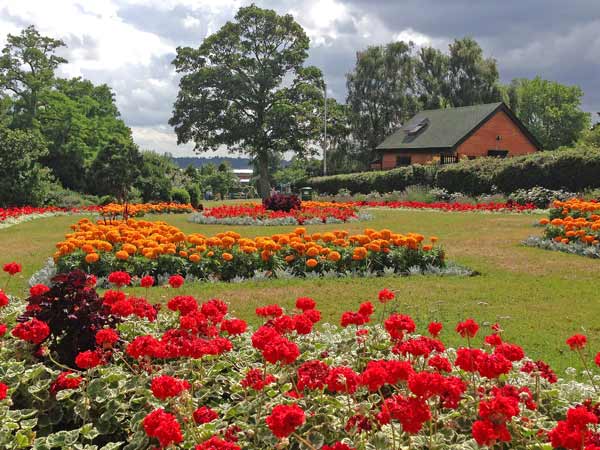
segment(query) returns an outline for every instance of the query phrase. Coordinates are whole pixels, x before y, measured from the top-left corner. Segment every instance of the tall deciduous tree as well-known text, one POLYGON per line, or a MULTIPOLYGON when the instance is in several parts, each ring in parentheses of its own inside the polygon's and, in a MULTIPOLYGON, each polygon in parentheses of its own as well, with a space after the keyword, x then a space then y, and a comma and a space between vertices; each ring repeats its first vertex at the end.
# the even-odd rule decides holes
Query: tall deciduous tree
POLYGON ((415 93, 415 62, 412 56, 413 43, 394 42, 384 46, 372 46, 363 51, 357 53, 356 65, 353 71, 347 74, 348 104, 352 112, 354 136, 363 150, 362 155, 363 164, 367 165, 371 158, 375 147, 396 128, 413 115, 420 108, 415 93))
POLYGON ((424 109, 435 109, 444 108, 450 106, 448 97, 449 87, 449 56, 432 47, 423 47, 418 52, 416 56, 416 81, 419 100, 424 109))
POLYGON ((0 125, 0 206, 38 205, 44 202, 51 180, 48 170, 39 164, 39 159, 47 153, 44 142, 38 132, 27 130, 12 130, 0 125))
POLYGON ((43 160, 44 164, 51 168, 54 174, 66 188, 82 191, 86 188, 85 170, 93 160, 100 149, 104 147, 111 138, 120 137, 127 139, 130 135, 130 130, 120 118, 112 90, 105 84, 96 86, 88 80, 74 78, 72 79, 57 79, 52 90, 46 91, 40 96, 41 106, 38 115, 40 128, 47 141, 49 152, 43 160))
POLYGON ((310 153, 309 143, 319 135, 318 107, 322 102, 322 74, 317 68, 304 66, 310 41, 300 25, 289 15, 278 16, 274 11, 251 6, 240 9, 233 20, 227 23, 218 31, 205 39, 199 48, 178 48, 174 64, 178 72, 182 74, 179 92, 169 124, 175 127, 179 143, 194 142, 196 151, 203 152, 216 149, 223 145, 233 152, 241 151, 250 155, 258 173, 260 193, 264 197, 269 195, 271 175, 269 171, 269 163, 274 157, 287 151, 293 151, 298 154, 310 153))
POLYGON ((7 34, 7 45, 3 49, 0 58, 0 91, 9 91, 16 99, 15 105, 17 123, 13 127, 33 128, 36 124, 36 118, 42 92, 51 88, 54 78, 55 69, 67 60, 55 54, 56 50, 65 45, 63 41, 41 36, 33 26, 29 26, 18 35, 7 34))
POLYGON ((513 80, 511 87, 513 100, 511 106, 514 112, 535 136, 546 150, 552 150, 562 146, 569 146, 574 144, 590 126, 590 115, 581 110, 583 92, 580 87, 563 85, 557 82, 545 80, 538 76, 533 79, 523 79, 513 80))
POLYGON ((110 139, 106 146, 99 151, 91 166, 89 180, 90 188, 96 195, 112 195, 120 202, 128 201, 130 191, 135 181, 139 176, 143 161, 142 157, 136 145, 129 139, 124 139, 119 137, 110 139))
POLYGON ((484 58, 482 49, 474 39, 468 37, 454 41, 449 47, 448 72, 448 86, 446 95, 451 106, 457 107, 496 102, 502 99, 499 83, 499 75, 495 59, 491 58, 484 58))

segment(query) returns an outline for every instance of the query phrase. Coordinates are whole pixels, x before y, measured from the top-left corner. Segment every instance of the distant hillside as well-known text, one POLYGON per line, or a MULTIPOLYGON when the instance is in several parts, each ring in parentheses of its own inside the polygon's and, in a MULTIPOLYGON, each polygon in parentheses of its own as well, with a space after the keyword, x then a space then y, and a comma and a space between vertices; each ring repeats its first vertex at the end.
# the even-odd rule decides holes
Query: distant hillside
POLYGON ((224 162, 228 162, 232 167, 234 169, 246 169, 251 168, 249 164, 250 160, 246 158, 218 157, 173 157, 174 162, 181 168, 185 168, 191 164, 195 167, 200 167, 207 164, 211 163, 218 166, 220 164, 224 162))

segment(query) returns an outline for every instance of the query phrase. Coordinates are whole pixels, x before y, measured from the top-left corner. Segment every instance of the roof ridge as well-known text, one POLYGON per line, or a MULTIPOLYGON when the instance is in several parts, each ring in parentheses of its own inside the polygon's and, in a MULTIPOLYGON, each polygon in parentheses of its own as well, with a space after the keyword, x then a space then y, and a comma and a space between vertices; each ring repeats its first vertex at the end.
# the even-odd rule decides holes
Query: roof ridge
POLYGON ((499 105, 504 103, 503 101, 499 101, 499 102, 488 103, 471 105, 465 106, 454 107, 442 108, 429 109, 425 109, 418 111, 415 115, 425 112, 440 111, 456 110, 461 109, 473 108, 487 106, 499 106, 499 105))

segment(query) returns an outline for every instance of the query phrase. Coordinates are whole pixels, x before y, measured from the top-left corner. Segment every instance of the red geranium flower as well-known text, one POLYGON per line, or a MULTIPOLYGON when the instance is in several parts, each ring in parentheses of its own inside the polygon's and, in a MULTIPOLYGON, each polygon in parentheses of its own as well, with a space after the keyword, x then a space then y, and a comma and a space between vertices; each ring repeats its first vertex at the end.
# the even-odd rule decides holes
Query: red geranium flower
POLYGON ((275 304, 271 305, 269 305, 262 307, 256 308, 255 312, 258 316, 265 317, 278 317, 282 315, 283 314, 283 310, 279 305, 275 304))
POLYGON ((386 288, 385 288, 378 293, 378 298, 381 303, 386 303, 394 299, 395 298, 395 294, 391 291, 386 288))
POLYGON ((194 411, 193 415, 194 421, 198 424, 203 424, 208 423, 216 419, 218 415, 215 411, 205 406, 202 406, 194 411))
POLYGON ((298 405, 293 404, 291 405, 278 405, 274 407, 270 415, 266 419, 266 423, 274 435, 279 438, 285 438, 291 434, 305 422, 305 413, 298 405))
POLYGON ((9 298, 5 293, 4 291, 0 289, 0 307, 3 307, 8 305, 9 303, 9 298))
POLYGON ((42 295, 49 291, 50 289, 49 287, 43 284, 36 284, 30 288, 30 296, 35 296, 42 295))
POLYGON ((116 271, 109 274, 108 279, 109 282, 114 284, 120 287, 129 285, 131 282, 131 278, 129 274, 125 272, 121 271, 116 271))
POLYGON ((356 449, 345 444, 340 442, 337 442, 331 445, 324 445, 321 450, 354 450, 356 449))
POLYGON ((306 297, 301 297, 296 300, 296 308, 297 308, 303 311, 311 310, 315 308, 316 307, 316 303, 312 298, 306 297))
POLYGON ((247 372, 245 378, 241 381, 241 385, 246 388, 251 388, 258 391, 262 390, 266 386, 276 381, 277 380, 273 375, 269 374, 264 374, 263 370, 257 369, 252 369, 247 372))
POLYGON ((230 335, 237 335, 241 334, 245 332, 247 328, 247 324, 244 320, 238 319, 232 319, 230 320, 224 320, 221 324, 221 331, 225 331, 230 335))
POLYGON ((190 383, 185 380, 183 380, 166 375, 154 377, 151 383, 151 389, 154 396, 160 400, 164 400, 171 397, 175 397, 191 387, 190 383))
POLYGON ((223 440, 217 436, 213 436, 208 440, 196 446, 194 450, 242 450, 239 446, 234 443, 223 440))
POLYGON ((2 400, 6 399, 9 387, 5 384, 0 382, 0 400, 2 400))
POLYGON ((88 351, 81 352, 77 355, 75 359, 75 363, 79 368, 84 369, 88 369, 93 368, 101 364, 102 361, 98 352, 90 350, 86 350, 88 351))
POLYGON ((3 268, 4 272, 5 272, 12 276, 22 271, 22 265, 15 262, 11 262, 4 265, 3 268))
POLYGON ((463 337, 474 338, 478 332, 479 326, 474 320, 469 318, 466 321, 458 323, 456 327, 456 331, 463 337))
POLYGON ((146 288, 152 287, 154 284, 154 279, 152 276, 148 275, 143 277, 142 277, 140 281, 140 286, 146 288))
POLYGON ((579 334, 575 334, 566 340, 566 342, 569 346, 571 350, 580 350, 584 349, 587 343, 587 339, 585 335, 579 334))
POLYGON ((97 344, 101 346, 105 344, 111 346, 115 344, 119 340, 119 336, 118 332, 111 328, 108 328, 100 330, 96 333, 95 339, 97 344))
POLYGON ((146 416, 143 421, 143 426, 146 433, 149 437, 153 437, 157 439, 162 447, 167 447, 171 444, 176 444, 183 441, 183 437, 180 426, 174 415, 167 413, 162 409, 157 409, 146 416))
POLYGON ((56 393, 62 390, 71 389, 77 389, 83 380, 83 378, 75 375, 70 371, 65 371, 60 373, 53 383, 51 384, 50 391, 51 395, 56 395, 56 393))
POLYGON ((34 344, 39 344, 47 338, 50 334, 50 329, 46 323, 35 318, 34 318, 27 322, 17 324, 12 331, 13 336, 34 344))
POLYGON ((173 288, 177 288, 181 287, 184 283, 184 279, 181 275, 177 274, 170 276, 170 277, 168 281, 169 285, 173 288))
POLYGON ((440 322, 431 322, 428 326, 428 331, 431 335, 433 338, 437 338, 442 330, 443 326, 440 322))

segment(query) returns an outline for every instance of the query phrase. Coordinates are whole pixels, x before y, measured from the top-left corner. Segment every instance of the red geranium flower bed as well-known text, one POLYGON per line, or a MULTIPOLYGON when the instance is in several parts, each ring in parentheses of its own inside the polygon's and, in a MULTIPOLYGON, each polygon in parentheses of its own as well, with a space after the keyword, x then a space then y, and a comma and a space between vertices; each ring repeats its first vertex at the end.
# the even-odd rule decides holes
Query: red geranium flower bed
POLYGON ((25 206, 19 207, 0 208, 0 224, 8 219, 17 219, 21 217, 37 214, 58 213, 68 213, 91 212, 97 212, 101 208, 96 206, 91 206, 72 208, 64 208, 51 206, 45 207, 40 207, 25 206))
POLYGON ((345 222, 352 219, 358 219, 357 206, 345 203, 338 203, 305 201, 301 205, 301 209, 293 209, 289 211, 275 211, 269 210, 262 204, 251 203, 231 205, 222 205, 207 209, 202 212, 203 216, 222 220, 234 218, 249 218, 258 221, 271 221, 279 219, 291 218, 296 220, 297 224, 303 224, 308 221, 318 221, 325 222, 329 219, 334 219, 345 222))
POLYGON ((490 212, 521 212, 536 209, 535 205, 531 203, 523 205, 515 203, 493 203, 495 202, 473 204, 452 202, 434 202, 430 203, 413 201, 357 201, 351 203, 358 207, 377 207, 398 208, 421 209, 430 209, 446 211, 459 212, 485 211, 490 212))

